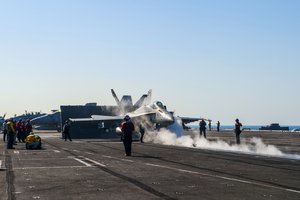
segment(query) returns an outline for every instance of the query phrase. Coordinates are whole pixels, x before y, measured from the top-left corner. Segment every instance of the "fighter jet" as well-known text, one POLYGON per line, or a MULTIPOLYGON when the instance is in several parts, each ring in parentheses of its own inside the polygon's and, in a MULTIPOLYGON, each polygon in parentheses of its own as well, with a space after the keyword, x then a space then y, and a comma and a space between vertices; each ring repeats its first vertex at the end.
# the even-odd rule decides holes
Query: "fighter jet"
POLYGON ((58 110, 52 110, 52 113, 50 114, 46 114, 42 116, 37 117, 31 120, 31 123, 35 129, 42 129, 46 130, 50 129, 51 130, 55 130, 60 131, 61 127, 60 128, 61 120, 61 112, 58 110))
MULTIPOLYGON (((134 112, 127 115, 131 116, 134 113, 139 112, 143 109, 138 109, 142 107, 144 108, 150 105, 151 101, 152 92, 151 88, 148 92, 148 94, 144 94, 133 106, 132 101, 132 100, 130 95, 124 95, 120 102, 116 94, 112 88, 111 90, 112 94, 115 100, 121 111, 120 115, 121 113, 125 116, 127 112, 134 112)), ((177 116, 178 119, 179 117, 182 124, 183 128, 186 128, 186 124, 204 119, 206 121, 210 121, 212 120, 200 117, 187 117, 177 116)), ((166 106, 161 103, 162 102, 156 101, 158 102, 153 102, 165 112, 166 112, 174 116, 174 113, 175 112, 169 111, 168 111, 166 106)), ((156 121, 156 125, 160 125, 165 126, 172 124, 174 121, 174 117, 172 122, 169 123, 162 122, 162 121, 165 117, 158 115, 156 118, 160 118, 162 119, 156 121)), ((149 120, 153 123, 155 123, 155 120, 149 120)), ((149 107, 156 107, 153 105, 149 107)))
MULTIPOLYGON (((152 90, 149 90, 148 94, 144 94, 133 106, 131 95, 124 95, 120 101, 113 89, 111 89, 112 94, 119 108, 120 112, 116 115, 112 116, 102 115, 92 115, 91 118, 79 118, 81 119, 72 118, 69 120, 74 121, 99 121, 100 124, 106 122, 104 121, 110 122, 114 122, 120 124, 126 115, 128 115, 136 125, 143 124, 148 129, 154 129, 168 126, 174 123, 175 119, 173 113, 167 110, 165 105, 160 101, 156 101, 151 104, 151 100, 152 90)), ((192 122, 200 120, 201 118, 180 117, 183 124, 192 122)))
POLYGON ((132 99, 130 95, 124 95, 120 101, 113 89, 111 89, 112 95, 116 102, 119 108, 119 113, 116 113, 116 115, 106 116, 108 115, 92 115, 91 118, 70 118, 71 122, 74 121, 99 121, 99 124, 107 122, 116 124, 120 124, 123 120, 126 115, 129 115, 133 122, 137 125, 143 122, 148 127, 167 126, 174 123, 174 119, 173 114, 166 110, 166 108, 161 101, 156 101, 150 105, 151 100, 151 96, 152 90, 151 90, 146 94, 142 95, 138 101, 134 104, 132 103, 132 99))
POLYGON ((153 103, 153 104, 141 106, 133 112, 129 112, 124 115, 125 114, 122 114, 118 116, 112 116, 96 115, 92 115, 91 118, 92 120, 105 121, 111 121, 115 120, 121 122, 126 115, 127 115, 131 118, 134 123, 140 123, 144 121, 148 123, 152 123, 152 125, 159 126, 167 126, 173 123, 174 123, 174 118, 172 114, 164 108, 163 104, 159 101, 157 101, 153 103))
POLYGON ((31 120, 38 117, 45 115, 45 113, 39 112, 27 112, 25 109, 25 113, 20 115, 16 115, 12 118, 16 121, 23 120, 27 120, 27 119, 31 120))

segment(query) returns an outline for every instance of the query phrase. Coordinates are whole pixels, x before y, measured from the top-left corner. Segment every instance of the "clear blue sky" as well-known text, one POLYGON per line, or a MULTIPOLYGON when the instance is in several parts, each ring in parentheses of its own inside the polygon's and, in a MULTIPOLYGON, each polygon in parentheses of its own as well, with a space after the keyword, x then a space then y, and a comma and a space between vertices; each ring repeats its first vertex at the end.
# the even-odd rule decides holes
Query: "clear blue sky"
POLYGON ((22 113, 26 110, 48 112, 52 109, 58 109, 60 105, 77 105, 92 101, 101 104, 116 105, 109 89, 114 88, 118 95, 131 94, 135 101, 149 89, 153 88, 153 100, 160 100, 178 115, 189 116, 201 116, 210 118, 215 121, 220 120, 222 124, 232 124, 237 117, 246 124, 267 124, 272 122, 299 125, 300 121, 300 1, 296 0, 233 1, 175 0, 68 0, 14 0, 10 1, 0 0, 0 65, 1 81, 0 114, 7 112, 9 116, 22 113))

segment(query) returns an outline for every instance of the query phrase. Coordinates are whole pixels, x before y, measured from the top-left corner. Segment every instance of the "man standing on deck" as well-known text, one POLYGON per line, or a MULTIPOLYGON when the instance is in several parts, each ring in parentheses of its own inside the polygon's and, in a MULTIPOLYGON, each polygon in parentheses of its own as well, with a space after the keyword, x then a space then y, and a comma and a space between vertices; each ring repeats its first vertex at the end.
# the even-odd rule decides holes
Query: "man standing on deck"
POLYGON ((139 125, 140 135, 141 133, 140 142, 143 143, 144 143, 143 139, 145 132, 145 128, 143 124, 142 123, 139 125))
POLYGON ((220 123, 221 122, 217 121, 217 132, 221 131, 220 130, 220 123))
POLYGON ((14 125, 12 117, 11 120, 10 118, 6 124, 7 136, 7 149, 16 149, 13 147, 14 141, 15 132, 14 125))
POLYGON ((121 128, 123 135, 123 142, 125 150, 126 156, 131 156, 132 137, 132 133, 134 130, 134 125, 131 121, 129 116, 127 114, 124 119, 124 121, 121 126, 121 128))
POLYGON ((69 122, 71 121, 67 120, 66 121, 63 127, 63 131, 65 140, 66 142, 68 138, 70 142, 71 140, 72 142, 72 140, 70 136, 70 127, 69 122))
POLYGON ((211 120, 208 120, 209 122, 208 121, 209 131, 211 131, 211 120))
POLYGON ((236 143, 239 144, 240 144, 240 135, 242 131, 241 130, 242 125, 239 121, 239 119, 234 120, 236 121, 235 125, 235 129, 234 129, 236 137, 236 143))
POLYGON ((30 119, 27 119, 25 125, 25 129, 24 138, 26 138, 32 131, 32 126, 30 122, 30 119))
POLYGON ((205 123, 204 119, 202 119, 199 124, 200 134, 200 138, 202 135, 203 132, 204 138, 206 138, 206 121, 205 123))

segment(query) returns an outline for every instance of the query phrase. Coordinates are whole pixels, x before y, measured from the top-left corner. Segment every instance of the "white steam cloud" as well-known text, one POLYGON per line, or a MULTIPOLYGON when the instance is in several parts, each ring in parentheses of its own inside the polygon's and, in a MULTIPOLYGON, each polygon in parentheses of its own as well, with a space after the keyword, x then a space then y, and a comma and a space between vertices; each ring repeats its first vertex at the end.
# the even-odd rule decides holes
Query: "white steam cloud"
POLYGON ((168 145, 180 146, 196 148, 213 150, 234 152, 241 153, 260 155, 267 156, 273 156, 286 158, 293 159, 300 159, 300 155, 294 154, 286 154, 279 150, 276 146, 272 145, 265 144, 260 138, 251 138, 250 141, 243 140, 240 145, 234 144, 230 144, 223 140, 217 140, 211 141, 204 138, 200 138, 198 132, 194 131, 192 135, 178 136, 179 134, 174 133, 166 129, 162 129, 158 132, 152 132, 146 135, 145 136, 145 141, 151 142, 159 144, 168 145))

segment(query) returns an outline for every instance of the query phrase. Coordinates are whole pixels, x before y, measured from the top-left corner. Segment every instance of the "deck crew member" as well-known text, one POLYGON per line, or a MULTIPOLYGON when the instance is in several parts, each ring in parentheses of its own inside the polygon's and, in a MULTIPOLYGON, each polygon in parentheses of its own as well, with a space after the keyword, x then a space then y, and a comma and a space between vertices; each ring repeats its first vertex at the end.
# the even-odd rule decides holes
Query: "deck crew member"
POLYGON ((121 126, 121 128, 123 135, 123 142, 125 150, 126 156, 131 156, 132 137, 132 133, 134 130, 134 125, 131 121, 130 117, 127 114, 124 119, 124 121, 121 126))
POLYGON ((220 123, 221 122, 217 121, 217 132, 221 131, 220 130, 220 123))
POLYGON ((240 120, 238 119, 235 120, 236 124, 235 122, 235 127, 234 131, 236 136, 236 143, 239 144, 240 144, 240 135, 242 131, 241 132, 241 128, 242 124, 238 121, 240 120))
POLYGON ((140 140, 141 143, 144 143, 143 139, 144 137, 145 132, 145 128, 143 124, 140 124, 139 129, 141 135, 140 140))
POLYGON ((204 119, 202 119, 199 124, 200 134, 200 138, 202 135, 203 132, 204 138, 206 138, 206 121, 205 123, 204 119))
POLYGON ((11 120, 10 118, 6 124, 7 136, 7 149, 16 149, 13 147, 14 141, 15 132, 14 125, 12 117, 11 120))
POLYGON ((63 131, 65 140, 66 142, 68 138, 70 142, 71 140, 72 142, 72 140, 70 136, 70 127, 69 122, 71 121, 67 120, 66 119, 64 126, 63 127, 63 131))

